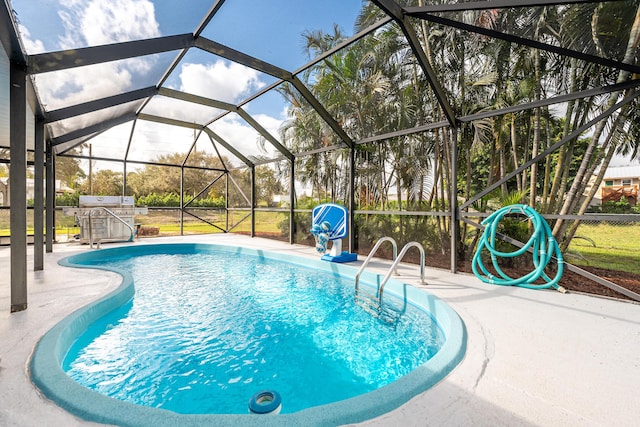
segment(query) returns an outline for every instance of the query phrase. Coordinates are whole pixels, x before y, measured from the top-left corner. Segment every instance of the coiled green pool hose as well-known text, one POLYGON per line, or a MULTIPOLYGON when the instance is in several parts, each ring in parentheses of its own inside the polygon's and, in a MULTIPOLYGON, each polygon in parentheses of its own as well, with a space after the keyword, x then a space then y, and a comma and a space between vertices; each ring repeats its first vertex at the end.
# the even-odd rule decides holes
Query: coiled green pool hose
POLYGON ((562 276, 564 268, 564 261, 559 247, 546 220, 537 212, 528 205, 516 204, 499 209, 481 222, 485 227, 472 261, 472 269, 477 278, 486 283, 508 286, 518 286, 531 289, 544 289, 552 287, 561 291, 566 290, 557 284, 562 276), (533 232, 528 242, 521 248, 513 252, 501 252, 496 249, 496 234, 498 230, 498 226, 503 217, 513 213, 519 213, 528 217, 533 226, 533 232), (504 273, 498 264, 498 257, 512 258, 523 254, 532 248, 534 270, 528 274, 518 278, 513 278, 504 273), (485 266, 481 254, 484 248, 490 253, 493 266, 499 277, 489 272, 485 266), (554 278, 550 278, 544 271, 553 257, 557 263, 557 270, 554 278), (541 278, 546 282, 541 284, 533 283, 541 278))

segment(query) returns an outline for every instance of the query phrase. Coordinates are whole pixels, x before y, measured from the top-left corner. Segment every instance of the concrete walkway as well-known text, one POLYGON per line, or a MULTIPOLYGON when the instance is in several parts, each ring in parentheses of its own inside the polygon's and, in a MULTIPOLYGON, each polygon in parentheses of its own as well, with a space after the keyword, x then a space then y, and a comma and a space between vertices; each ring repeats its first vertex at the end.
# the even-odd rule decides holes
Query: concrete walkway
MULTIPOLYGON (((484 285, 473 276, 427 268, 427 285, 423 287, 448 303, 462 318, 468 330, 468 347, 465 359, 444 381, 394 411, 362 424, 370 426, 638 426, 640 418, 640 305, 584 295, 484 285)), ((89 250, 87 245, 59 244, 45 258, 45 271, 32 272, 32 259, 29 255, 29 306, 25 312, 10 314, 10 248, 0 248, 0 426, 81 426, 96 425, 76 418, 40 396, 29 380, 27 369, 28 359, 39 338, 67 314, 118 286, 120 277, 109 272, 65 268, 57 265, 58 260, 75 252, 89 250)), ((216 235, 145 239, 130 244, 139 245, 164 242, 196 242, 225 243, 313 257, 317 257, 313 248, 242 236, 216 235)), ((403 263, 399 270, 403 281, 417 286, 419 270, 403 263)), ((390 264, 386 260, 371 263, 372 269, 384 273, 390 264)))

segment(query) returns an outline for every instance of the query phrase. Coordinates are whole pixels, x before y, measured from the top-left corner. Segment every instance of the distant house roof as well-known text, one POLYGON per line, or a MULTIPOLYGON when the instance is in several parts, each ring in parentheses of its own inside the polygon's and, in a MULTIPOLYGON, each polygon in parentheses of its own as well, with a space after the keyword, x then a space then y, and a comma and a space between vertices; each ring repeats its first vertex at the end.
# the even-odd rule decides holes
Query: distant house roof
POLYGON ((640 165, 635 165, 633 166, 629 166, 609 167, 605 174, 604 179, 609 179, 632 178, 640 178, 640 165))

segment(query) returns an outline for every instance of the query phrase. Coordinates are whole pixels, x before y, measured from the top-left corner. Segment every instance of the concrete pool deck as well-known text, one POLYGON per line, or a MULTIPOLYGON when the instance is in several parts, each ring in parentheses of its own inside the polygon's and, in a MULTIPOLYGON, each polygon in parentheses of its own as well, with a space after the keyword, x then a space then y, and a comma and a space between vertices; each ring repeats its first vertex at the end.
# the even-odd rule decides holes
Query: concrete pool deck
MULTIPOLYGON (((638 394, 640 390, 640 305, 584 295, 485 285, 471 275, 450 273, 430 268, 427 258, 426 286, 418 285, 419 269, 403 263, 399 268, 400 280, 423 288, 447 302, 465 322, 468 334, 467 353, 460 365, 440 383, 395 410, 360 425, 374 426, 636 426, 640 417, 638 394)), ((77 252, 89 250, 88 245, 55 244, 53 253, 45 254, 45 271, 32 272, 32 247, 29 248, 28 284, 29 304, 27 311, 10 314, 10 248, 0 247, 0 426, 97 426, 73 416, 41 396, 30 381, 27 369, 29 357, 40 337, 69 313, 117 287, 120 282, 119 275, 103 271, 64 268, 56 264, 59 259, 77 252)), ((143 239, 127 245, 141 245, 153 243, 185 242, 229 244, 318 258, 313 248, 232 234, 143 239)), ((372 271, 385 273, 390 264, 387 260, 370 263, 372 271)), ((361 265, 362 256, 354 266, 361 265)))

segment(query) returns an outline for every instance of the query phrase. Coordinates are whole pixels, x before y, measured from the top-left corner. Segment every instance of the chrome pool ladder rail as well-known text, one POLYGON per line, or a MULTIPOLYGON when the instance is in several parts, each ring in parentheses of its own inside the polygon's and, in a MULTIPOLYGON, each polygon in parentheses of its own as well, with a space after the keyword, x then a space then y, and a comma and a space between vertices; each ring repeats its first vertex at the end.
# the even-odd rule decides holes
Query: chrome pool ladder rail
POLYGON ((425 272, 425 252, 423 247, 420 243, 413 241, 406 244, 402 249, 399 255, 397 253, 397 244, 393 238, 389 237, 384 237, 378 240, 356 274, 355 279, 355 302, 366 311, 375 316, 389 323, 396 324, 402 312, 383 305, 382 297, 385 286, 392 274, 397 274, 398 265, 410 248, 415 247, 420 251, 420 280, 421 284, 425 284, 424 276, 425 272), (393 247, 393 262, 376 291, 375 294, 360 288, 359 278, 362 273, 380 246, 385 241, 391 242, 393 247))
MULTIPOLYGON (((103 211, 114 218, 118 221, 125 225, 130 231, 130 238, 126 241, 133 241, 135 234, 134 228, 128 223, 120 217, 106 207, 101 206, 99 207, 95 207, 89 210, 88 217, 89 238, 90 248, 93 249, 93 245, 94 243, 93 238, 92 225, 92 213, 99 210, 103 211)), ((95 243, 97 243, 97 248, 100 249, 100 243, 105 239, 98 239, 95 243)), ((120 239, 116 240, 120 242, 120 239)))
POLYGON ((426 284, 424 279, 425 273, 425 252, 423 246, 417 242, 413 241, 408 243, 404 246, 385 276, 379 286, 377 294, 377 299, 382 306, 382 300, 384 288, 389 279, 394 271, 396 270, 399 263, 403 258, 406 253, 411 247, 415 247, 419 250, 420 254, 420 284, 426 284))
MULTIPOLYGON (((359 289, 359 279, 361 274, 369 263, 383 242, 391 242, 393 249, 393 257, 392 261, 396 260, 398 254, 396 241, 391 237, 386 236, 381 238, 377 241, 367 257, 361 266, 356 274, 355 279, 355 291, 357 296, 359 289)), ((397 275, 397 266, 395 272, 397 275)))

